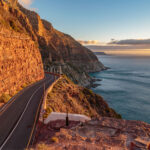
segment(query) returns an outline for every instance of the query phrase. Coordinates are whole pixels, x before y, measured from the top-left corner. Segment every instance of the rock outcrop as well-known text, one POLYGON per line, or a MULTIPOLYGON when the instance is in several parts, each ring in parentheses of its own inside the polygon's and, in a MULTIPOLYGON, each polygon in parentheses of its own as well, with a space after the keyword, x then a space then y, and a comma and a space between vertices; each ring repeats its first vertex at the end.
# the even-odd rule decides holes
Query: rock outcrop
POLYGON ((27 84, 32 83, 41 79, 44 78, 44 73, 42 60, 39 48, 27 33, 19 22, 17 18, 13 15, 10 13, 11 7, 11 6, 1 1, 0 8, 0 61, 0 96, 4 93, 6 93, 12 96, 13 96, 16 91, 24 84, 27 84))
POLYGON ((41 149, 52 150, 65 150, 63 149, 70 150, 150 150, 150 125, 146 123, 138 121, 129 121, 112 118, 101 117, 99 120, 92 120, 77 126, 78 122, 70 122, 70 124, 67 128, 65 125, 65 122, 59 120, 59 121, 52 122, 47 125, 39 124, 38 128, 38 132, 36 136, 34 149, 43 150, 41 149), (73 129, 68 129, 68 128, 72 128, 73 129), (60 128, 56 128, 56 126, 58 127, 60 128))
POLYGON ((70 36, 59 31, 53 28, 52 24, 45 20, 42 20, 38 14, 32 11, 28 10, 24 8, 18 3, 14 8, 9 9, 12 15, 16 17, 24 29, 37 44, 39 46, 42 56, 45 70, 53 72, 56 72, 63 73, 69 76, 74 82, 84 86, 87 86, 91 84, 92 80, 88 75, 89 72, 96 72, 105 69, 104 65, 100 62, 98 60, 94 53, 93 53, 88 49, 84 47, 70 36))

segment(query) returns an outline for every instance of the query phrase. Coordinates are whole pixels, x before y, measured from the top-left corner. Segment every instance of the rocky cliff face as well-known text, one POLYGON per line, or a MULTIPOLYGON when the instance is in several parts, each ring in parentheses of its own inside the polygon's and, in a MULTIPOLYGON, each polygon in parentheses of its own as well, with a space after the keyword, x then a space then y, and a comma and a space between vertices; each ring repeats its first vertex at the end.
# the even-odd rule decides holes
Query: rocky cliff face
POLYGON ((53 72, 57 72, 66 74, 76 83, 86 86, 90 84, 92 80, 88 75, 89 72, 96 72, 105 69, 104 65, 100 62, 98 60, 96 56, 88 49, 84 47, 76 41, 70 36, 61 32, 60 32, 53 28, 52 24, 45 20, 42 20, 38 14, 32 11, 28 10, 24 8, 19 4, 17 4, 15 8, 11 8, 10 11, 13 15, 14 16, 18 18, 18 20, 24 29, 32 38, 39 46, 42 56, 45 70, 53 72))
POLYGON ((12 95, 24 84, 28 84, 39 80, 43 78, 44 76, 43 66, 41 57, 40 52, 38 47, 32 39, 27 34, 24 29, 21 25, 18 20, 19 19, 15 17, 8 11, 12 8, 10 6, 5 4, 6 3, 1 3, 0 6, 0 82, 0 96, 4 93, 6 93, 10 95, 12 95))

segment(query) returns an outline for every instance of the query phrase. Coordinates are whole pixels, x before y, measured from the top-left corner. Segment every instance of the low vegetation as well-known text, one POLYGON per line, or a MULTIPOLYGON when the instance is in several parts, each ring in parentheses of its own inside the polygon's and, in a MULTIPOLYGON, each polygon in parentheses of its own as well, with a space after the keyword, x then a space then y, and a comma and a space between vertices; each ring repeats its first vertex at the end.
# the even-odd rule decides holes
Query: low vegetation
MULTIPOLYGON (((37 150, 48 150, 49 148, 49 146, 44 143, 39 143, 37 146, 37 150)), ((31 148, 31 149, 28 150, 35 150, 31 148)))
POLYGON ((0 98, 0 102, 3 103, 7 103, 11 98, 12 97, 8 94, 2 94, 2 96, 0 98))
POLYGON ((57 143, 59 142, 59 139, 56 137, 52 137, 51 140, 52 142, 57 143))
POLYGON ((47 118, 49 114, 53 111, 50 107, 47 107, 46 111, 45 112, 43 117, 46 118, 47 118))
POLYGON ((4 93, 0 96, 0 103, 7 103, 11 98, 12 97, 18 93, 25 88, 31 84, 33 83, 25 83, 15 91, 12 95, 4 93))
POLYGON ((25 83, 20 87, 24 88, 28 86, 30 84, 25 83))
POLYGON ((98 95, 92 92, 93 91, 83 87, 81 87, 75 84, 69 79, 65 76, 62 77, 64 78, 59 79, 59 80, 54 86, 52 90, 52 91, 49 92, 47 96, 47 109, 45 115, 46 118, 52 111, 57 112, 66 112, 73 113, 82 114, 86 115, 90 117, 97 117, 101 116, 110 117, 120 118, 122 117, 118 114, 111 108, 108 105, 101 96, 98 95))

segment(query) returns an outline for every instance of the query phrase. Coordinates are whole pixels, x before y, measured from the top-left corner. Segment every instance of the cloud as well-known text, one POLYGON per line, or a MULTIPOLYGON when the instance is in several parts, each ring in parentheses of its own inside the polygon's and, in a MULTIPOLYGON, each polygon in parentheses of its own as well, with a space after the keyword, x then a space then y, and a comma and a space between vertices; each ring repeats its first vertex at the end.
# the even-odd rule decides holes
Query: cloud
POLYGON ((111 42, 107 44, 112 44, 125 45, 150 45, 150 39, 124 39, 126 40, 122 40, 118 41, 114 40, 111 42))
POLYGON ((144 51, 142 50, 150 51, 150 39, 133 39, 117 40, 119 41, 112 39, 111 42, 107 43, 101 43, 98 41, 78 41, 82 44, 93 51, 96 51, 109 52, 107 53, 112 52, 120 52, 118 53, 122 52, 122 53, 126 51, 135 52, 135 50, 141 51, 140 50, 144 51))
POLYGON ((19 0, 19 3, 26 7, 28 7, 32 4, 34 0, 19 0))
POLYGON ((105 52, 106 54, 115 55, 124 56, 122 55, 131 56, 135 55, 138 56, 145 56, 143 57, 148 56, 149 58, 150 54, 150 39, 130 39, 117 41, 113 39, 112 39, 110 43, 101 44, 97 45, 98 44, 92 45, 85 45, 86 47, 90 49, 94 52, 105 52))
POLYGON ((83 45, 99 45, 101 43, 99 41, 95 40, 91 40, 85 41, 79 40, 78 42, 83 45))
POLYGON ((131 49, 136 48, 131 46, 115 45, 87 45, 86 47, 92 50, 114 50, 127 49, 131 49))

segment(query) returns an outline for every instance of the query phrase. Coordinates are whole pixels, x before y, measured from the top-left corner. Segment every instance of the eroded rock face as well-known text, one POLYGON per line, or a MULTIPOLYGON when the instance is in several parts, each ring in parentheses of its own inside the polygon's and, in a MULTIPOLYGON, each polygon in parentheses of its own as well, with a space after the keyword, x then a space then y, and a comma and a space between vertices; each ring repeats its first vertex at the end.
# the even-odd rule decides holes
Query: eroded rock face
POLYGON ((2 0, 0 4, 0 96, 3 94, 8 94, 12 97, 20 88, 44 78, 44 72, 42 60, 39 48, 37 44, 32 39, 28 34, 25 29, 26 28, 21 25, 19 20, 25 16, 16 8, 18 6, 12 6, 17 4, 17 0, 2 0))
POLYGON ((64 126, 59 125, 62 125, 62 121, 53 122, 48 125, 40 125, 38 129, 40 134, 37 134, 36 143, 35 149, 40 149, 40 147, 44 142, 43 147, 44 147, 48 150, 56 150, 54 149, 61 150, 65 149, 70 150, 149 150, 150 148, 150 125, 146 123, 138 121, 129 121, 112 118, 106 118, 102 117, 98 120, 92 120, 81 125, 76 125, 78 126, 74 127, 74 124, 72 129, 68 129, 64 126), (56 125, 56 123, 61 127, 60 131, 54 129, 53 125, 56 125), (57 141, 55 140, 54 142, 54 136, 57 141))
POLYGON ((44 76, 43 66, 41 56, 38 48, 35 44, 31 39, 30 37, 16 32, 4 29, 6 30, 0 30, 0 94, 5 93, 9 93, 7 94, 13 95, 16 90, 21 87, 24 83, 31 83, 39 80, 43 78, 44 76))

